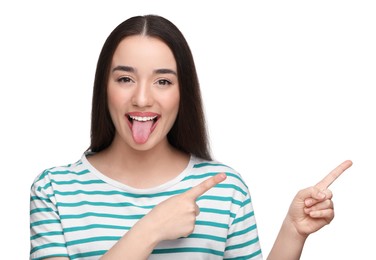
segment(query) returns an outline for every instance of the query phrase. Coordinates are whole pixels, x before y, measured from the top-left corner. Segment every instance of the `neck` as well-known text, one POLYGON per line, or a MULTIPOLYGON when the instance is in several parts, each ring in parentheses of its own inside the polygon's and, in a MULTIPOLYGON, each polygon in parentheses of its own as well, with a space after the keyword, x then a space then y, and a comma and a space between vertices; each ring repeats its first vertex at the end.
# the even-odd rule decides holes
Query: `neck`
POLYGON ((168 143, 167 139, 150 149, 146 150, 136 150, 115 138, 111 146, 95 155, 93 157, 90 161, 96 168, 104 174, 123 183, 136 188, 147 188, 159 185, 177 176, 184 170, 187 165, 189 160, 189 156, 173 147, 168 143))
POLYGON ((157 163, 166 160, 170 160, 181 152, 177 150, 168 143, 167 139, 163 140, 162 142, 150 149, 144 150, 138 150, 131 147, 115 137, 114 141, 109 148, 107 148, 104 152, 107 156, 109 162, 128 168, 138 169, 142 168, 143 169, 151 167, 155 168, 157 163))

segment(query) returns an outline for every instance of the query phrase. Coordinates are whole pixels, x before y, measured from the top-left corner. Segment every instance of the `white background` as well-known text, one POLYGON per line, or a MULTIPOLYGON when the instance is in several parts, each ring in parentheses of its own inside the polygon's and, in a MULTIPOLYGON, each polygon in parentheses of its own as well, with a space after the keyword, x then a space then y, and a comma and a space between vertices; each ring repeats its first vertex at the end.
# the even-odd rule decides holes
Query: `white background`
POLYGON ((263 250, 266 257, 273 243, 291 200, 299 189, 313 185, 344 160, 351 159, 355 164, 331 186, 334 196, 336 216, 332 223, 309 237, 301 259, 369 259, 374 257, 374 235, 376 231, 374 213, 375 197, 376 119, 376 4, 372 1, 172 1, 25 1, 1 1, 0 6, 0 87, 1 197, 0 229, 1 259, 27 259, 29 248, 29 188, 36 175, 46 168, 77 161, 89 144, 90 118, 92 86, 97 58, 105 39, 115 26, 131 16, 151 13, 165 16, 180 28, 190 44, 199 74, 210 133, 213 153, 217 159, 233 167, 242 174, 251 191, 263 250))

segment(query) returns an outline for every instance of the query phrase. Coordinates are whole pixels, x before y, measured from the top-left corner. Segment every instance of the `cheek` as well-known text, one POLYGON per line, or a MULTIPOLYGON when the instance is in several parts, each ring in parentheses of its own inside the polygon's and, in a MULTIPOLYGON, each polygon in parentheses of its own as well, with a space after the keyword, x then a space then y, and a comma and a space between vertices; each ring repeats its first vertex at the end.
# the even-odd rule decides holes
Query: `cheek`
POLYGON ((169 111, 170 110, 172 115, 175 117, 177 116, 179 108, 180 101, 180 97, 179 92, 177 92, 168 99, 167 99, 165 104, 169 105, 168 106, 169 111))
POLYGON ((108 94, 107 100, 109 108, 110 113, 112 113, 116 111, 121 109, 126 101, 126 97, 122 91, 117 91, 116 89, 109 87, 108 89, 107 96, 108 94))

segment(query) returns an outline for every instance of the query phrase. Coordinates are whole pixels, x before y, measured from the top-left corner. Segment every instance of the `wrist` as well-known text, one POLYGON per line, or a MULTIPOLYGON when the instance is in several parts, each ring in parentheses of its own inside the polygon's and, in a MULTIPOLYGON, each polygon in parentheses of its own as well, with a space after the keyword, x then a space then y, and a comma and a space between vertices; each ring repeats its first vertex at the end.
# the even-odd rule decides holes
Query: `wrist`
POLYGON ((305 241, 308 237, 308 235, 300 232, 299 231, 296 227, 296 223, 292 220, 290 218, 286 217, 283 222, 282 224, 281 231, 287 235, 287 237, 289 237, 294 240, 303 244, 305 243, 305 241))
POLYGON ((270 260, 299 260, 301 256, 302 252, 307 236, 299 233, 294 224, 292 220, 286 217, 283 222, 280 230, 273 246, 269 255, 267 259, 270 260))
POLYGON ((158 243, 155 234, 148 229, 148 225, 141 219, 109 250, 101 258, 101 260, 123 259, 141 259, 146 260, 150 255, 158 243))
POLYGON ((159 233, 157 229, 156 231, 156 226, 157 224, 150 220, 147 215, 146 216, 139 220, 132 228, 132 232, 134 232, 134 236, 141 240, 139 241, 144 241, 150 250, 150 252, 155 248, 158 243, 162 241, 160 237, 160 231, 159 233))

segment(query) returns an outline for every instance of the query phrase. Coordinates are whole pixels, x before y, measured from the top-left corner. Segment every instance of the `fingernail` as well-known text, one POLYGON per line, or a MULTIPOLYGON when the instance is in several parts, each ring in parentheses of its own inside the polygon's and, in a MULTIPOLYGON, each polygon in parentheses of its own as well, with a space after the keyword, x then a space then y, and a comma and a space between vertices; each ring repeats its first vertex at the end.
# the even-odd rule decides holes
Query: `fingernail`
POLYGON ((225 173, 220 173, 219 176, 221 180, 223 180, 227 177, 225 173))
POLYGON ((313 200, 311 199, 307 199, 305 200, 305 204, 308 208, 309 207, 313 204, 313 200))
POLYGON ((320 199, 324 199, 326 197, 325 193, 321 192, 319 192, 318 195, 320 199))

